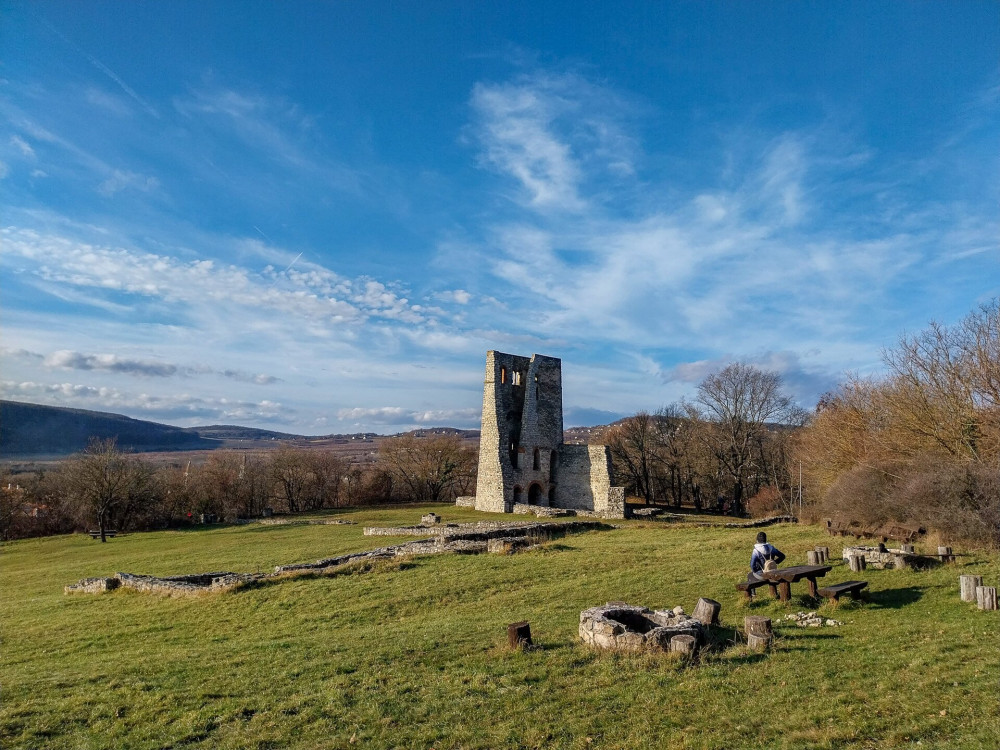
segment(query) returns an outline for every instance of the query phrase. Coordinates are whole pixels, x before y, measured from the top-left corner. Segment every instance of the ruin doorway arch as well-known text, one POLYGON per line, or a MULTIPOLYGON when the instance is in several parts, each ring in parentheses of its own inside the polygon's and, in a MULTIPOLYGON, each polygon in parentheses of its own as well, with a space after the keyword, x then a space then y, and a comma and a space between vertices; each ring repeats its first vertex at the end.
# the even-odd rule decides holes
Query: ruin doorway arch
POLYGON ((543 494, 541 486, 534 482, 529 488, 528 499, 528 503, 531 505, 540 505, 543 494))

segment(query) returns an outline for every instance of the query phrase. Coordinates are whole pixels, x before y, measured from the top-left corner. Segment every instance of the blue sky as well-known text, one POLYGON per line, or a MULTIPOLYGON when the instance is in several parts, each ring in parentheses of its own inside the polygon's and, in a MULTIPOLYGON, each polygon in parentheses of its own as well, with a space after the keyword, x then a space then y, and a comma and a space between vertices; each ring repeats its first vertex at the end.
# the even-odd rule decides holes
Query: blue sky
POLYGON ((0 2, 0 392, 3 398, 115 412, 180 425, 235 423, 309 434, 402 430, 421 425, 478 427, 485 350, 562 357, 567 425, 594 424, 689 397, 704 376, 736 359, 778 372, 804 408, 849 373, 878 373, 882 348, 933 320, 949 324, 1000 293, 1000 71, 1000 4, 989 2, 336 3, 174 2, 0 2))

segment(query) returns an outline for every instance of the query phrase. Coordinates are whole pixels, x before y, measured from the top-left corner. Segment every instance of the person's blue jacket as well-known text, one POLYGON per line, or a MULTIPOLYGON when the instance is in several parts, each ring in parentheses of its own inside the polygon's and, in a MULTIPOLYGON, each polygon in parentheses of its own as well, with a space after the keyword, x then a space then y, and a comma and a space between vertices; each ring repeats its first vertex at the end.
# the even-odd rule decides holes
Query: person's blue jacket
POLYGON ((759 578, 764 569, 766 561, 773 560, 776 564, 780 564, 785 558, 785 555, 779 550, 769 543, 756 543, 751 558, 750 566, 752 575, 759 578))

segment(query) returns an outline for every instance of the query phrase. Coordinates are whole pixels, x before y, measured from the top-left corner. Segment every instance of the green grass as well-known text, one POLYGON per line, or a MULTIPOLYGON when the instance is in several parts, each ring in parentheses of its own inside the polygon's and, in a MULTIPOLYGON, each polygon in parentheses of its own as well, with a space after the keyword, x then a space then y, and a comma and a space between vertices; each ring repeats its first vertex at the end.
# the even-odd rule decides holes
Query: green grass
MULTIPOLYGON (((174 598, 120 591, 101 595, 63 595, 63 586, 81 578, 121 571, 164 575, 219 570, 251 571, 404 541, 361 535, 361 524, 413 524, 428 507, 351 511, 357 526, 247 526, 129 535, 101 544, 79 535, 9 543, 0 552, 0 614, 2 618, 0 745, 5 748, 242 748, 299 747, 837 748, 844 747, 994 748, 1000 737, 1000 616, 958 601, 958 574, 980 572, 989 584, 1000 582, 1000 558, 974 555, 929 571, 866 571, 870 599, 819 610, 846 623, 842 628, 800 629, 777 620, 811 604, 800 598, 785 606, 764 596, 747 607, 732 586, 745 572, 755 531, 648 523, 566 537, 535 551, 507 557, 490 555, 422 557, 350 570, 341 575, 294 578, 226 594, 174 598), (611 600, 691 611, 700 595, 720 600, 724 625, 737 627, 748 613, 773 617, 779 640, 768 655, 749 654, 724 628, 719 645, 694 666, 663 656, 619 655, 590 651, 576 637, 580 610, 611 600), (506 648, 506 624, 528 619, 538 650, 512 654, 506 648)), ((769 528, 769 537, 795 562, 817 543, 841 551, 819 528, 786 525, 769 528)), ((436 508, 446 521, 498 518, 444 505, 436 508)), ((828 581, 857 577, 838 562, 828 581)))

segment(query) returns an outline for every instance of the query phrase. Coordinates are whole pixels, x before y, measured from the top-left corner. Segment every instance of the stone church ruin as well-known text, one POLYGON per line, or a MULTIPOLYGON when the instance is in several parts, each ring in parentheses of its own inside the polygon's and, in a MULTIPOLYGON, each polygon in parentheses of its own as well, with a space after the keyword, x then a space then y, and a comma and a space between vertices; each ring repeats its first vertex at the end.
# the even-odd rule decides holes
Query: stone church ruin
POLYGON ((478 474, 475 498, 460 498, 458 502, 489 512, 546 514, 542 509, 570 511, 607 518, 625 518, 624 487, 614 486, 610 452, 606 445, 568 445, 563 442, 561 359, 535 354, 531 358, 491 350, 487 352, 486 361, 478 474))

